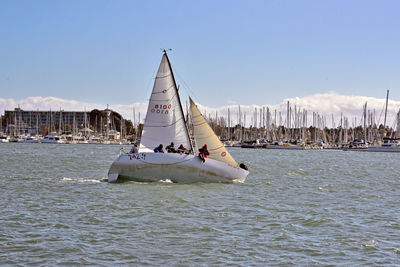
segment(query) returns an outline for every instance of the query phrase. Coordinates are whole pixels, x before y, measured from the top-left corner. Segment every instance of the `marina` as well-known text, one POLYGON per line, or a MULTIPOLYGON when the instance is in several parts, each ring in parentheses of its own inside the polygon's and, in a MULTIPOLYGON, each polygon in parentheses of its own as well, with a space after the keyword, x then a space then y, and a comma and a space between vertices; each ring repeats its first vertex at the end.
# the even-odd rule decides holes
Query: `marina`
MULTIPOLYGON (((203 118, 226 147, 234 146, 245 148, 290 149, 339 149, 357 151, 399 152, 400 128, 400 107, 390 128, 387 121, 389 90, 387 90, 385 106, 381 112, 381 116, 377 119, 376 110, 368 110, 367 102, 363 105, 361 118, 353 118, 352 128, 349 124, 349 119, 341 114, 339 124, 335 129, 334 115, 330 116, 332 128, 327 127, 327 117, 316 112, 312 112, 312 122, 310 126, 308 115, 309 111, 296 106, 292 107, 288 100, 287 104, 286 117, 282 117, 282 112, 276 110, 272 111, 267 107, 255 109, 248 128, 246 121, 246 112, 242 112, 239 104, 237 111, 235 126, 228 107, 227 117, 209 114, 203 118), (383 122, 380 120, 384 112, 383 122)), ((133 107, 133 121, 125 119, 118 113, 107 107, 104 111, 94 110, 89 112, 73 111, 24 111, 19 107, 12 111, 5 111, 4 115, 0 116, 0 142, 33 142, 75 144, 129 144, 140 143, 144 125, 141 121, 139 112, 137 122, 135 111, 133 107), (52 138, 51 142, 42 134, 52 138)), ((193 137, 193 126, 186 102, 186 114, 181 105, 182 117, 187 119, 188 134, 193 137)))
MULTIPOLYGON (((377 118, 376 111, 367 110, 367 103, 361 109, 362 117, 353 119, 352 127, 349 126, 349 119, 342 115, 338 123, 336 127, 328 127, 327 117, 312 111, 311 122, 308 115, 308 111, 293 107, 288 103, 286 117, 282 116, 282 112, 272 111, 266 108, 254 111, 252 123, 258 126, 249 125, 246 121, 246 113, 241 111, 239 105, 236 121, 231 117, 229 111, 227 117, 208 114, 204 117, 223 144, 227 147, 306 150, 311 149, 339 149, 357 151, 371 151, 398 152, 399 143, 400 137, 400 110, 395 116, 395 121, 386 122, 386 111, 384 118, 377 118)), ((127 144, 140 143, 144 123, 134 114, 134 122, 125 118, 108 108, 104 111, 98 111, 82 112, 81 124, 69 120, 69 124, 59 120, 63 113, 73 117, 74 112, 60 111, 56 119, 52 118, 58 112, 48 111, 37 111, 45 116, 41 124, 31 122, 36 114, 16 108, 14 113, 7 112, 0 117, 0 143, 9 142, 41 142, 47 134, 59 139, 57 143, 70 144, 127 144), (105 117, 100 116, 101 112, 106 113, 105 117), (17 115, 25 112, 24 116, 17 115)), ((188 129, 191 136, 194 134, 189 117, 188 124, 188 129)), ((335 121, 332 114, 331 125, 336 126, 335 121)), ((188 117, 188 108, 186 108, 183 116, 188 117)), ((48 143, 45 139, 43 143, 48 143)))
POLYGON ((43 143, 76 144, 127 144, 141 137, 138 134, 142 126, 134 124, 129 120, 125 120, 120 114, 108 108, 104 110, 78 111, 68 111, 64 110, 54 111, 50 110, 46 111, 42 110, 24 110, 19 107, 12 110, 5 110, 4 115, 0 116, 0 138, 1 142, 25 142, 30 143, 34 142, 43 143))

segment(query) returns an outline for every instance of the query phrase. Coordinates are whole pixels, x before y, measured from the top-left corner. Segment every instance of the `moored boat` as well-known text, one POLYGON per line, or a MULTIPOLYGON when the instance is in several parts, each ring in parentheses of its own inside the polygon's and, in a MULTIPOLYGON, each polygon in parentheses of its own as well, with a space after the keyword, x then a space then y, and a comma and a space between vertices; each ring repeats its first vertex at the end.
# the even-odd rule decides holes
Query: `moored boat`
POLYGON ((58 136, 51 135, 47 135, 41 140, 41 143, 60 144, 65 142, 61 140, 58 136))
POLYGON ((27 138, 26 136, 25 143, 39 143, 39 141, 36 137, 28 136, 27 138))
POLYGON ((288 143, 282 143, 276 142, 272 144, 269 144, 264 148, 269 149, 280 149, 295 150, 299 150, 301 149, 300 145, 296 145, 288 143))
POLYGON ((368 147, 367 151, 370 152, 400 152, 400 144, 398 139, 394 138, 384 138, 384 142, 380 145, 382 146, 372 146, 368 147))
POLYGON ((0 143, 9 143, 10 138, 8 137, 10 136, 0 136, 0 143))

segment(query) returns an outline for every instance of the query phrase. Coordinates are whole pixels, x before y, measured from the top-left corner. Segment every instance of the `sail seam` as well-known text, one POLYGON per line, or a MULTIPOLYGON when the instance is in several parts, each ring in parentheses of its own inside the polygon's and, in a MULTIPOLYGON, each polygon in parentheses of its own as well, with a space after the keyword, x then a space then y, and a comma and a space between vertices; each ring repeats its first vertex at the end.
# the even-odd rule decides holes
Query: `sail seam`
POLYGON ((199 137, 195 135, 195 138, 198 139, 203 139, 211 137, 212 136, 210 133, 210 135, 203 137, 199 137))
POLYGON ((200 114, 198 115, 193 116, 192 115, 193 119, 199 117, 204 117, 200 114))
POLYGON ((152 101, 172 101, 176 96, 175 94, 172 98, 164 100, 164 99, 159 100, 155 99, 152 99, 152 101))
POLYGON ((156 76, 155 79, 161 79, 166 78, 170 76, 171 76, 171 72, 170 74, 163 76, 156 76))
POLYGON ((203 122, 198 124, 194 124, 193 122, 193 126, 199 126, 204 124, 208 122, 205 121, 203 122))
POLYGON ((167 127, 171 126, 175 124, 181 120, 182 120, 182 116, 181 118, 177 120, 173 123, 168 125, 156 126, 147 125, 144 127, 167 127))
POLYGON ((157 92, 153 92, 152 94, 158 94, 165 93, 169 90, 175 86, 173 85, 170 86, 170 87, 161 91, 157 92))
POLYGON ((213 151, 223 148, 223 146, 219 146, 221 147, 218 147, 214 149, 208 149, 209 151, 213 151))

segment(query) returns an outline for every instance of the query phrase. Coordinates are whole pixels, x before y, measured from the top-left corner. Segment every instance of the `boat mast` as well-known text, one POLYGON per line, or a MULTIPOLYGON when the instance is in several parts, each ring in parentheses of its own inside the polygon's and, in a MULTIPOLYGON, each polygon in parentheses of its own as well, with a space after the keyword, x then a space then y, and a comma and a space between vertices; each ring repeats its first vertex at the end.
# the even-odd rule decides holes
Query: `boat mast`
POLYGON ((186 134, 189 140, 190 145, 190 149, 194 154, 193 146, 190 137, 187 127, 186 121, 184 117, 184 114, 180 98, 177 85, 176 82, 171 65, 167 54, 167 52, 164 48, 163 52, 166 57, 167 61, 169 67, 171 72, 172 78, 176 92, 180 109, 181 110, 182 118, 184 121, 185 128, 186 134))
POLYGON ((386 101, 385 110, 384 125, 383 124, 384 128, 384 133, 385 131, 386 124, 387 112, 388 102, 389 90, 387 90, 387 94, 386 101))
POLYGON ((364 126, 364 143, 367 144, 367 101, 364 106, 363 116, 364 126))
POLYGON ((59 121, 59 135, 61 135, 62 131, 61 132, 62 126, 61 128, 62 118, 62 113, 61 108, 60 106, 60 111, 59 116, 60 114, 59 121))
POLYGON ((37 109, 36 122, 36 136, 37 138, 39 134, 38 119, 39 113, 37 109))
POLYGON ((84 108, 84 131, 85 139, 83 140, 86 140, 86 126, 87 122, 86 113, 86 108, 84 108))

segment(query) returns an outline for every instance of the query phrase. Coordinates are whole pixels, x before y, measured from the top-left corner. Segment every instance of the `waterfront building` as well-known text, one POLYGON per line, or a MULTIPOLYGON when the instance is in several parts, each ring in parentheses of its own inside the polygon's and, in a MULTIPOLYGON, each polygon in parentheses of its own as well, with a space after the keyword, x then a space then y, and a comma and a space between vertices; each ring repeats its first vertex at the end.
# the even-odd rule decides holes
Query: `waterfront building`
POLYGON ((5 110, 1 125, 4 132, 6 132, 10 135, 27 135, 45 134, 45 132, 72 133, 72 134, 77 133, 82 129, 93 127, 107 131, 113 126, 109 115, 114 113, 110 108, 103 111, 96 110, 95 121, 91 120, 91 112, 81 111, 50 110, 24 110, 18 107, 13 110, 5 110), (107 115, 104 121, 101 117, 101 113, 107 115))

